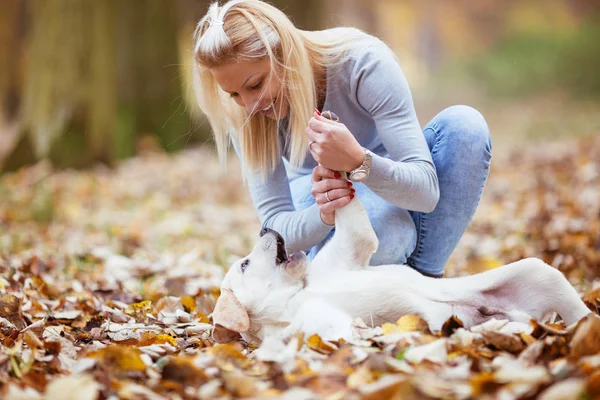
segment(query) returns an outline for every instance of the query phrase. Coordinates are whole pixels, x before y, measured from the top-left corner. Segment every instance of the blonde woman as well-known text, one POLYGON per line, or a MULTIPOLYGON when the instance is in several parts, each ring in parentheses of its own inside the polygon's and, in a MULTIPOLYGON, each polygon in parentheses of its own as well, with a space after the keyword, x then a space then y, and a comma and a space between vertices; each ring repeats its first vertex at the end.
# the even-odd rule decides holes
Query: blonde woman
POLYGON ((447 261, 471 219, 483 192, 491 160, 491 141, 487 124, 480 113, 468 106, 454 106, 442 111, 421 130, 408 85, 397 58, 382 41, 357 29, 344 27, 314 32, 298 30, 283 12, 267 3, 257 0, 232 0, 220 6, 215 1, 198 24, 194 37, 194 88, 199 106, 212 126, 219 156, 223 162, 230 141, 239 156, 254 204, 264 227, 278 231, 284 238, 289 251, 306 250, 311 259, 333 233, 335 210, 345 205, 357 194, 363 201, 381 244, 371 260, 372 265, 405 263, 428 276, 442 276, 447 261), (319 110, 332 110, 339 118, 339 123, 319 116, 319 110), (350 180, 340 179, 340 171, 348 172, 350 180))

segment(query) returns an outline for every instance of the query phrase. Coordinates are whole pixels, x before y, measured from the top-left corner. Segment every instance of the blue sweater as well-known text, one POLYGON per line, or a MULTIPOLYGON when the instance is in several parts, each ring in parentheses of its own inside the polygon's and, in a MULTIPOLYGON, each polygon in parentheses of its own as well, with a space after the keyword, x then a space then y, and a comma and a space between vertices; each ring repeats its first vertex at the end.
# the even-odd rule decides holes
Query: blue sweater
MULTIPOLYGON (((363 183, 384 199, 398 207, 413 211, 430 212, 435 208, 439 197, 438 181, 434 164, 416 115, 409 86, 394 53, 384 42, 365 33, 362 38, 353 41, 341 64, 327 74, 326 96, 323 110, 330 110, 336 113, 360 144, 374 153, 370 175, 363 183)), ((312 174, 312 170, 317 164, 308 151, 303 167, 297 168, 288 163, 289 155, 284 151, 288 136, 286 120, 283 120, 279 132, 283 157, 274 170, 265 180, 249 179, 248 184, 251 196, 263 226, 276 230, 284 237, 288 251, 306 250, 322 241, 333 227, 322 222, 317 204, 303 210, 296 210, 290 193, 289 180, 298 175, 312 174)), ((319 32, 324 35, 335 35, 352 28, 335 28, 319 32)))

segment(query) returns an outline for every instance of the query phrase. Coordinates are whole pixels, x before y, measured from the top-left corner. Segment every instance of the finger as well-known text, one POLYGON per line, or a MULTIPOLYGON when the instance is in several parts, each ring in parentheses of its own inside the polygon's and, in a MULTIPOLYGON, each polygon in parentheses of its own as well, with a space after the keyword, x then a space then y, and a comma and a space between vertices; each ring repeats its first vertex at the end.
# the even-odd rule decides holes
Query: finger
POLYGON ((337 126, 327 122, 332 122, 322 117, 312 117, 308 124, 308 127, 318 134, 330 134, 337 126))
POLYGON ((320 132, 316 131, 312 128, 309 126, 308 125, 305 131, 305 132, 309 139, 309 141, 318 142, 322 139, 322 135, 320 132))
MULTIPOLYGON (((330 119, 323 115, 319 115, 321 116, 317 116, 316 119, 322 122, 327 124, 334 125, 341 124, 339 123, 341 122, 334 119, 330 119)), ((335 116, 336 118, 338 117, 336 116, 335 116)))
POLYGON ((315 181, 312 188, 315 194, 322 193, 336 189, 351 189, 352 187, 351 183, 342 179, 336 179, 324 178, 319 181, 315 181))
MULTIPOLYGON (((340 176, 339 172, 331 170, 322 166, 323 165, 317 165, 313 170, 312 177, 312 181, 314 182, 318 182, 322 180, 327 178, 332 179, 337 179, 339 175, 340 176)), ((310 147, 315 146, 314 144, 310 147)))
POLYGON ((318 195, 315 199, 318 204, 322 204, 330 202, 354 194, 353 189, 347 188, 341 189, 335 189, 320 193, 318 195))
POLYGON ((335 210, 340 208, 346 205, 352 200, 353 196, 354 195, 349 195, 351 196, 346 196, 339 198, 327 203, 319 205, 320 212, 324 214, 326 214, 334 212, 335 210))

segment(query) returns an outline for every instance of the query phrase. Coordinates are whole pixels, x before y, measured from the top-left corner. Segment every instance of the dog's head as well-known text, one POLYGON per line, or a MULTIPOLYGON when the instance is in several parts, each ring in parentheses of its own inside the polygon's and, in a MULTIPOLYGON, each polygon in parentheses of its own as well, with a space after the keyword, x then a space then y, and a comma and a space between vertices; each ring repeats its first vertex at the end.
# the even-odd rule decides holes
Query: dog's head
POLYGON ((300 251, 294 253, 288 258, 283 238, 276 232, 267 228, 262 228, 258 242, 250 254, 234 263, 226 274, 221 286, 221 294, 217 301, 212 315, 214 324, 213 337, 217 342, 227 342, 237 339, 240 333, 255 331, 263 324, 275 324, 284 322, 280 319, 288 300, 305 286, 306 270, 308 265, 308 261, 305 254, 300 251))

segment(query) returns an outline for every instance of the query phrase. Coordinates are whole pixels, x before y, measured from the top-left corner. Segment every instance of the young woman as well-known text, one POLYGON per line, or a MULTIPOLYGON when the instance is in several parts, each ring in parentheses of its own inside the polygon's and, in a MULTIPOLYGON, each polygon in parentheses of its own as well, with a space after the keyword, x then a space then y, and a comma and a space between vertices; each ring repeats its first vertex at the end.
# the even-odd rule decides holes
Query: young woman
POLYGON ((366 207, 380 244, 370 264, 407 264, 428 276, 442 276, 447 261, 471 219, 483 192, 491 160, 491 141, 487 124, 480 113, 468 106, 454 106, 442 111, 421 130, 407 81, 393 52, 380 40, 354 28, 338 28, 313 32, 298 30, 281 10, 259 0, 232 0, 221 6, 214 2, 198 24, 194 37, 194 88, 199 106, 208 119, 214 132, 218 153, 223 163, 230 140, 239 156, 252 198, 263 225, 283 235, 289 251, 306 250, 312 258, 333 233, 335 210, 345 205, 357 194, 366 207), (319 110, 330 110, 339 117, 339 123, 319 116, 319 110), (341 179, 340 171, 348 172, 349 180, 341 179))

